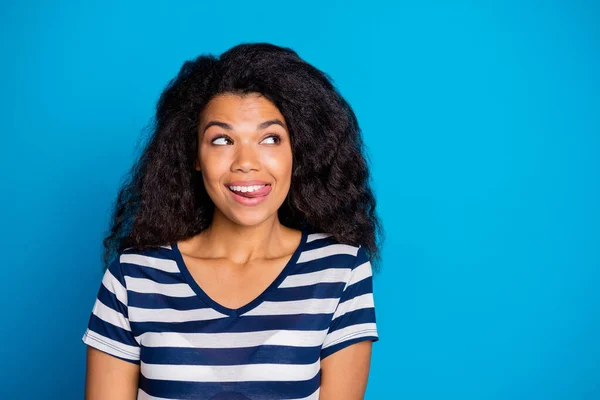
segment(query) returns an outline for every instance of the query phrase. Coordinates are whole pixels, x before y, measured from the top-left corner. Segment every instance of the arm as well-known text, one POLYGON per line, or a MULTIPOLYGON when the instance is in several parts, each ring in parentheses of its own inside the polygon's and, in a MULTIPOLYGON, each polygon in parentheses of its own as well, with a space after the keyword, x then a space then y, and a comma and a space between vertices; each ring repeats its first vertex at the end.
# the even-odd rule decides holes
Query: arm
POLYGON ((90 346, 88 346, 87 355, 85 388, 85 400, 102 400, 106 399, 117 400, 135 400, 137 396, 139 373, 139 365, 119 359, 90 346))
POLYGON ((372 271, 370 261, 364 249, 359 248, 355 264, 352 268, 349 279, 341 295, 339 303, 333 315, 329 329, 321 350, 321 384, 319 400, 362 400, 365 394, 369 372, 372 347, 372 343, 378 340, 373 293, 372 271))
POLYGON ((129 319, 128 298, 125 278, 118 257, 105 272, 88 324, 88 328, 81 339, 87 346, 85 400, 133 400, 137 398, 140 368, 140 347, 132 331, 129 319))
POLYGON ((319 396, 319 400, 363 400, 368 378, 372 345, 372 341, 367 340, 356 343, 334 353, 322 360, 321 367, 321 387, 319 396))

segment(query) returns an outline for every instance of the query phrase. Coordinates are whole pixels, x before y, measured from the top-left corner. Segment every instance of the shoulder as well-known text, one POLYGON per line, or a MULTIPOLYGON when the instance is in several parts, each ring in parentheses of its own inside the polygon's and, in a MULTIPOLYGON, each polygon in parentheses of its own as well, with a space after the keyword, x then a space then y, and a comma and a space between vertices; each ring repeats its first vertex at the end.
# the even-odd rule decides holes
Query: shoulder
POLYGON ((372 272, 369 258, 363 246, 338 242, 332 234, 324 232, 308 233, 304 249, 299 259, 299 267, 294 276, 290 276, 286 284, 290 286, 294 284, 312 285, 317 284, 323 285, 321 290, 329 291, 328 298, 348 299, 354 295, 363 294, 370 291, 370 279, 372 272))
POLYGON ((169 243, 164 245, 149 247, 141 249, 129 247, 120 251, 112 264, 119 264, 114 267, 111 264, 111 268, 119 268, 124 276, 129 276, 134 277, 139 276, 141 270, 148 270, 161 271, 167 273, 177 273, 178 269, 174 249, 169 243))
POLYGON ((365 260, 366 256, 361 246, 344 243, 340 243, 331 233, 323 232, 307 233, 302 253, 300 255, 298 261, 299 264, 305 263, 307 265, 302 266, 302 271, 308 271, 331 270, 333 269, 350 271, 365 260))

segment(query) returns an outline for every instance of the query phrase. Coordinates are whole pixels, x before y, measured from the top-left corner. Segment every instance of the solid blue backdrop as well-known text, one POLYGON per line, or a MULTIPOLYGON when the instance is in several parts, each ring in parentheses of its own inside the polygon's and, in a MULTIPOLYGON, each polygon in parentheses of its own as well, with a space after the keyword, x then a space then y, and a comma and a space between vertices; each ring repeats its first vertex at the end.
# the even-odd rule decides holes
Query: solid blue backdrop
POLYGON ((372 163, 373 181, 387 235, 381 272, 373 278, 380 340, 374 347, 367 399, 600 399, 600 82, 599 11, 597 3, 580 1, 456 2, 436 1, 347 3, 342 1, 262 2, 49 2, 25 1, 1 4, 0 67, 2 205, 3 277, 0 281, 2 357, 0 399, 79 399, 83 397, 86 348, 81 341, 101 278, 102 242, 119 183, 136 158, 160 92, 185 60, 207 52, 218 54, 238 43, 264 41, 293 48, 306 60, 329 74, 357 112, 372 163))

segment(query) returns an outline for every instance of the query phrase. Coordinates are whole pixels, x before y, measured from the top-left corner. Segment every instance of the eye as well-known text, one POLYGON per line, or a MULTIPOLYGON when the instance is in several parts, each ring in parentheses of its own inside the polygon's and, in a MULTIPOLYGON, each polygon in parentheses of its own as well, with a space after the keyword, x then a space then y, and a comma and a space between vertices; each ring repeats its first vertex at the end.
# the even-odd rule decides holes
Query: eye
POLYGON ((227 141, 232 142, 230 138, 224 135, 221 136, 219 136, 213 139, 211 143, 218 145, 224 145, 228 143, 222 143, 227 141), (221 143, 217 143, 220 139, 221 143))
POLYGON ((274 142, 274 143, 271 144, 277 144, 281 142, 281 136, 277 134, 273 134, 264 139, 264 140, 268 140, 273 138, 274 142))

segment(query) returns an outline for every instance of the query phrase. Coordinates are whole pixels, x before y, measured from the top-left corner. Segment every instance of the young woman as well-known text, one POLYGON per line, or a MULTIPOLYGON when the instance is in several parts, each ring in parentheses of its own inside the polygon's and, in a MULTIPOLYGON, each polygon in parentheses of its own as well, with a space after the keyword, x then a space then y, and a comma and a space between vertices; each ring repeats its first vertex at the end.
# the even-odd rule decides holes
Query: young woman
POLYGON ((206 54, 186 63, 164 91, 158 101, 154 133, 119 194, 113 216, 110 235, 104 240, 106 269, 83 341, 87 346, 86 399, 108 399, 271 399, 358 400, 364 397, 370 365, 371 343, 378 340, 372 289, 372 273, 379 257, 382 229, 378 219, 359 127, 354 113, 324 73, 305 62, 291 49, 263 43, 238 45, 217 58, 206 54))

